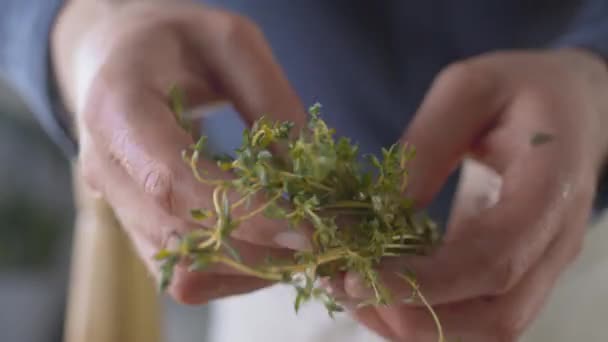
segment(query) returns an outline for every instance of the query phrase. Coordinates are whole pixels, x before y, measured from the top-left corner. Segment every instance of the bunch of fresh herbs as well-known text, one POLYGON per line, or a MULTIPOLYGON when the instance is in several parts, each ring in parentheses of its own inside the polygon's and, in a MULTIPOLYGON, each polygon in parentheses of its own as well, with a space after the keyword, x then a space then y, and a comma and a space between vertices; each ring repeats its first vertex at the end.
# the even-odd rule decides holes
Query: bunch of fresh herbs
MULTIPOLYGON (((386 305, 396 301, 381 283, 375 267, 384 258, 424 253, 438 241, 437 227, 427 218, 416 213, 412 201, 403 195, 408 185, 408 164, 415 154, 414 148, 406 144, 396 144, 382 150, 380 156, 361 156, 357 146, 346 137, 336 138, 335 133, 321 117, 319 103, 309 109, 310 117, 308 126, 295 133, 293 123, 273 121, 263 117, 243 132, 242 143, 233 157, 224 155, 215 158, 219 168, 233 176, 227 179, 207 179, 204 170, 199 170, 199 160, 205 156, 206 137, 201 137, 198 142, 183 152, 183 159, 191 167, 194 177, 199 181, 214 187, 212 198, 213 208, 192 209, 192 217, 200 221, 200 228, 180 238, 179 247, 173 250, 163 249, 157 254, 162 276, 160 286, 164 290, 170 283, 174 268, 179 263, 188 263, 191 271, 202 271, 214 264, 225 264, 245 274, 268 280, 292 285, 296 289, 295 308, 296 312, 304 302, 314 299, 322 301, 330 315, 343 309, 319 283, 319 279, 336 277, 346 271, 354 271, 360 274, 376 295, 360 305, 386 305), (294 253, 292 260, 271 260, 259 265, 247 265, 242 262, 237 251, 228 244, 228 238, 242 223, 257 215, 263 215, 270 220, 282 220, 292 229, 313 228, 310 237, 312 249, 294 253), (247 214, 235 216, 235 208, 246 209, 247 214), (262 204, 251 205, 253 197, 263 199, 262 204), (230 201, 236 193, 239 199, 230 201)), ((172 107, 179 121, 186 130, 191 126, 183 117, 182 95, 177 88, 171 91, 172 107)), ((429 309, 439 328, 441 341, 443 340, 439 321, 418 290, 414 277, 404 270, 402 278, 429 309)))

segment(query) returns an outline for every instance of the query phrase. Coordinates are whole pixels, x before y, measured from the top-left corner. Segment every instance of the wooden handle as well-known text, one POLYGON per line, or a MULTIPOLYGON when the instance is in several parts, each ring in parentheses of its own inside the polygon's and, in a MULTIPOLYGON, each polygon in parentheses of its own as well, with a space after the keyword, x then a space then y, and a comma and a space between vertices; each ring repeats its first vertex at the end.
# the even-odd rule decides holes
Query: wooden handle
MULTIPOLYGON (((135 254, 130 242, 121 229, 111 210, 103 200, 94 196, 81 181, 80 176, 75 176, 75 192, 79 209, 76 224, 65 332, 65 342, 161 342, 161 326, 160 304, 153 280, 148 274, 143 264, 135 254)), ((76 169, 74 174, 79 175, 76 169)))

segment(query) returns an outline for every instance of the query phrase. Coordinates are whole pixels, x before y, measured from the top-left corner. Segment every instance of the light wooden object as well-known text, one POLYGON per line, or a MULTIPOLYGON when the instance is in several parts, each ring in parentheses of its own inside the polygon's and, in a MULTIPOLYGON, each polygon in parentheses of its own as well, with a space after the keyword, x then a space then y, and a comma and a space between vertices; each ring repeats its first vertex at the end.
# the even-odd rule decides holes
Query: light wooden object
POLYGON ((65 342, 161 342, 161 317, 160 303, 153 281, 135 254, 127 237, 122 231, 111 210, 104 201, 90 193, 76 175, 75 189, 78 212, 75 234, 65 331, 65 342))

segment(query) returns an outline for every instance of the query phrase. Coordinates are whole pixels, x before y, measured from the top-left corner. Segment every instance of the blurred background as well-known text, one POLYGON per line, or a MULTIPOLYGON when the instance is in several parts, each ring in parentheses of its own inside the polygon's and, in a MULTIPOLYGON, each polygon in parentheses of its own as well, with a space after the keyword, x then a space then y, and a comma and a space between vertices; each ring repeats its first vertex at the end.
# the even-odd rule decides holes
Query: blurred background
MULTIPOLYGON (((70 262, 74 215, 70 165, 68 161, 40 128, 35 120, 18 98, 0 79, 0 342, 62 342, 63 324, 70 262)), ((168 342, 203 342, 205 338, 208 307, 195 308, 180 306, 165 298, 166 308, 164 333, 168 342)))
POLYGON ((68 274, 73 216, 73 211, 69 164, 58 149, 49 140, 12 91, 0 82, 0 316, 0 341, 13 342, 61 341, 66 287, 68 274))

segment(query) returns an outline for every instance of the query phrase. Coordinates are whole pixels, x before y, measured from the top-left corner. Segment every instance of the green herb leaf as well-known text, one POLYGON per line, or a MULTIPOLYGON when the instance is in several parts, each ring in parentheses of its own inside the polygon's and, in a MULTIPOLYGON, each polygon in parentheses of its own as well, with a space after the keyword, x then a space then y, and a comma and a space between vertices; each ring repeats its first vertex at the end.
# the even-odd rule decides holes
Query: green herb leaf
POLYGON ((305 293, 301 288, 297 288, 297 293, 294 305, 294 309, 297 315, 297 313, 298 313, 302 303, 305 301, 306 294, 305 293))
POLYGON ((197 143, 194 146, 194 150, 200 152, 202 152, 206 146, 208 138, 206 137, 208 136, 202 136, 198 139, 197 143))
POLYGON ((169 97, 170 101, 169 105, 177 120, 181 127, 188 132, 192 131, 191 130, 191 123, 184 116, 185 108, 185 95, 182 89, 176 86, 172 86, 169 92, 169 97))
POLYGON ((160 274, 159 291, 164 292, 168 287, 170 285, 173 274, 174 268, 179 261, 179 257, 173 254, 172 256, 165 258, 161 264, 160 269, 160 274))
POLYGON ((211 210, 207 209, 192 209, 190 212, 192 218, 196 219, 194 220, 202 221, 208 218, 213 216, 213 212, 211 210))
POLYGON ((287 214, 286 210, 285 209, 280 207, 275 203, 273 201, 273 203, 267 206, 264 211, 264 216, 271 219, 285 219, 287 214))

